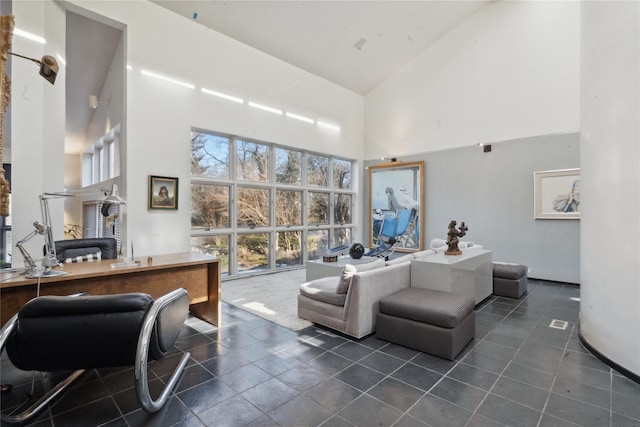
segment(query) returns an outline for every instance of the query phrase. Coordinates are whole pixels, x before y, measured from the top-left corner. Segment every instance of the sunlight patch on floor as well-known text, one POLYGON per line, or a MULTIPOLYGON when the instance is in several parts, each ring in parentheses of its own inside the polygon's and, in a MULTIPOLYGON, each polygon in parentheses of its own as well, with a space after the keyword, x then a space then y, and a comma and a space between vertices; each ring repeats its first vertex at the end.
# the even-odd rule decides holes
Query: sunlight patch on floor
POLYGON ((248 309, 260 312, 269 315, 274 315, 277 313, 265 307, 263 303, 255 302, 247 302, 249 303, 242 304, 242 306, 247 308, 248 309))

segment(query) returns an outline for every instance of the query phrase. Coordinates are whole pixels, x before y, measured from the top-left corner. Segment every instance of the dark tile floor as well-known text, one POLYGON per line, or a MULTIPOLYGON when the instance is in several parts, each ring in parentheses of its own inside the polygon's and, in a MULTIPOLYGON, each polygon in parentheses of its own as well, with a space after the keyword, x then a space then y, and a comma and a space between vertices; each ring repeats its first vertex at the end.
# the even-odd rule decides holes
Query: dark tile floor
MULTIPOLYGON (((578 340, 577 331, 579 287, 530 280, 527 293, 521 300, 493 297, 477 309, 475 338, 453 362, 379 340, 374 335, 358 340, 339 335, 325 328, 313 327, 294 332, 227 304, 223 304, 223 328, 216 328, 195 318, 189 318, 178 341, 175 355, 150 365, 150 377, 156 390, 171 371, 181 351, 191 351, 190 363, 174 394, 159 413, 151 416, 139 409, 133 388, 133 375, 130 369, 93 372, 85 377, 35 422, 35 426, 330 426, 559 426, 640 426, 640 385, 614 371, 587 352, 578 340), (548 327, 553 319, 568 321, 567 330, 548 327)), ((31 375, 20 374, 3 358, 1 381, 16 384, 12 392, 2 394, 2 410, 6 411, 25 399, 31 388, 31 375)))

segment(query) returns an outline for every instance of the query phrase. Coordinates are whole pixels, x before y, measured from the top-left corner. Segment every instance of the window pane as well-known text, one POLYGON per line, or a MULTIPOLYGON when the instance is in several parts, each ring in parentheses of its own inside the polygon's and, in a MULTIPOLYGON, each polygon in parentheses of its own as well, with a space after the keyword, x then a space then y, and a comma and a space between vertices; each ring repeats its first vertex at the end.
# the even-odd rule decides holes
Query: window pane
POLYGON ((229 235, 220 235, 218 236, 209 236, 191 237, 191 251, 210 255, 220 259, 219 266, 221 275, 225 276, 229 274, 229 235))
POLYGON ((351 237, 352 233, 352 228, 335 228, 334 231, 331 247, 335 247, 345 245, 351 245, 352 239, 351 237))
POLYGON ((238 187, 237 194, 237 206, 238 214, 237 227, 258 227, 269 226, 269 190, 265 189, 238 187))
POLYGON ((269 174, 268 167, 268 146, 247 141, 237 140, 237 172, 239 180, 259 182, 267 182, 269 174))
POLYGON ((269 237, 268 233, 256 233, 254 234, 244 234, 238 235, 238 272, 240 273, 253 271, 268 270, 268 259, 269 237))
POLYGON ((193 184, 191 187, 191 228, 203 228, 207 230, 213 228, 228 228, 230 225, 230 219, 229 211, 230 205, 229 196, 230 192, 228 186, 214 185, 201 185, 193 184))
POLYGON ((351 162, 346 160, 334 159, 333 164, 334 188, 339 189, 351 189, 351 162))
POLYGON ((298 231, 294 232, 277 232, 276 268, 281 268, 302 265, 302 231, 298 231))
POLYGON ((116 164, 115 157, 115 149, 116 143, 112 142, 108 144, 108 157, 109 173, 108 178, 112 178, 116 176, 115 173, 115 168, 116 164))
POLYGON ((309 192, 309 204, 307 220, 309 225, 324 224, 328 224, 329 202, 329 193, 309 192))
POLYGON ((276 226, 301 225, 302 223, 302 199, 303 193, 300 191, 276 190, 276 226))
POLYGON ((337 224, 344 224, 351 223, 351 202, 352 196, 347 194, 337 194, 336 199, 334 215, 335 215, 334 222, 337 224))
POLYGON ((301 152, 289 150, 281 148, 276 148, 276 182, 279 183, 284 184, 301 185, 301 172, 302 154, 301 152))
POLYGON ((321 259, 323 255, 327 252, 328 248, 328 230, 316 230, 314 231, 309 231, 307 234, 307 259, 311 260, 316 259, 321 259))
POLYGON ((207 176, 207 177, 228 179, 229 177, 230 141, 228 137, 195 132, 191 132, 191 174, 195 176, 207 176))
POLYGON ((315 155, 309 155, 307 162, 307 181, 308 185, 327 187, 328 185, 328 178, 327 176, 328 172, 329 158, 327 157, 315 155))

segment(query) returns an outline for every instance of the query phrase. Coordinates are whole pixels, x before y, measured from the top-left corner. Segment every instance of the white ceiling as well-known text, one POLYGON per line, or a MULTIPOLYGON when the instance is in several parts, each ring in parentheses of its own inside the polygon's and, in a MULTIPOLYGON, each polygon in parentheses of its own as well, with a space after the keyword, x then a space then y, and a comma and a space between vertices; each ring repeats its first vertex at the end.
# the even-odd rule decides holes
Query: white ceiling
POLYGON ((66 75, 66 122, 65 153, 77 153, 81 151, 86 138, 87 127, 95 110, 91 109, 89 105, 89 95, 100 96, 104 82, 108 74, 113 57, 122 36, 122 30, 110 26, 72 12, 68 11, 66 15, 67 34, 66 41, 66 50, 67 54, 65 71, 66 75))
POLYGON ((155 3, 197 23, 213 29, 243 43, 360 94, 364 95, 384 81, 451 30, 490 1, 486 0, 402 1, 395 0, 381 1, 284 1, 262 0, 254 1, 150 0, 155 3), (361 39, 366 41, 359 49, 355 46, 361 39))
MULTIPOLYGON (((359 94, 364 95, 383 82, 479 9, 494 0, 403 1, 399 0, 375 1, 344 0, 340 1, 320 0, 300 1, 252 0, 149 0, 182 16, 359 94)), ((67 12, 67 131, 65 153, 76 153, 80 151, 93 110, 89 108, 89 95, 99 95, 111 61, 122 34, 121 30, 74 13, 67 12)))

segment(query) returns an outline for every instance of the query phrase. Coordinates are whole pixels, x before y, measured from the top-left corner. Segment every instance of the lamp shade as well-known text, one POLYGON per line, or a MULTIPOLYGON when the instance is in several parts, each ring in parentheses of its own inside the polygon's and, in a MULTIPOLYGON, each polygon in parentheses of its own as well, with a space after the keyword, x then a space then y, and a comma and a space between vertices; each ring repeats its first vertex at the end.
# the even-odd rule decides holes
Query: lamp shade
POLYGON ((127 204, 126 200, 120 197, 118 193, 118 189, 116 184, 113 184, 112 188, 108 196, 103 199, 103 203, 122 204, 127 204))
POLYGON ((59 70, 59 66, 55 58, 49 55, 45 55, 40 62, 40 69, 39 74, 48 81, 52 84, 54 84, 59 70))

